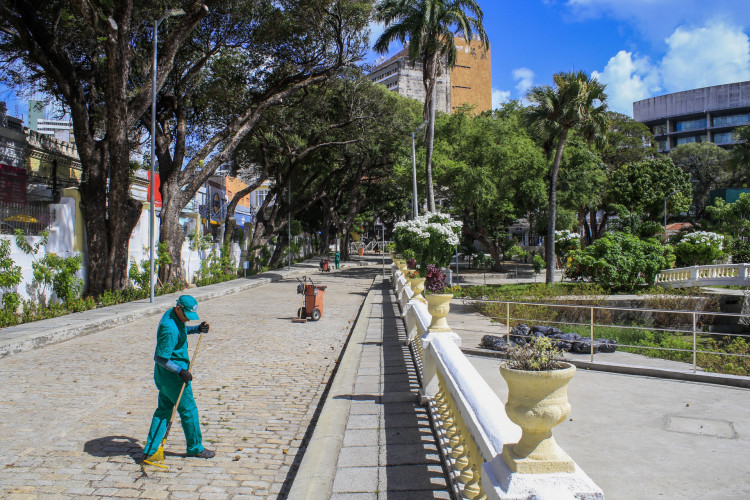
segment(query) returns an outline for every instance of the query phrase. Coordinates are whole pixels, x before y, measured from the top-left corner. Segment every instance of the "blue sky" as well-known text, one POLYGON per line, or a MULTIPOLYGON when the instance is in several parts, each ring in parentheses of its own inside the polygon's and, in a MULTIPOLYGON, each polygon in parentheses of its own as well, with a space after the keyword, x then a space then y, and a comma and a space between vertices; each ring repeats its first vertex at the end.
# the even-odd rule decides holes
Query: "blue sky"
MULTIPOLYGON (((478 0, 485 13, 484 23, 492 46, 492 74, 493 102, 496 106, 507 99, 522 99, 531 85, 550 84, 552 75, 560 71, 582 70, 597 77, 606 84, 610 108, 632 116, 632 102, 657 95, 706 86, 750 80, 750 0, 478 0)), ((9 101, 9 112, 15 115, 16 103, 11 92, 0 87, 0 99, 9 101)), ((26 116, 28 111, 25 100, 18 103, 19 113, 26 116)), ((382 31, 382 26, 372 25, 373 41, 382 31)), ((372 62, 378 55, 370 54, 367 61, 372 62)), ((392 53, 400 48, 392 46, 392 53)))
MULTIPOLYGON (((632 101, 672 92, 713 85, 750 80, 750 0, 478 0, 485 14, 484 24, 491 42, 493 103, 522 98, 531 85, 550 84, 552 75, 561 71, 582 70, 607 84, 610 109, 632 116, 632 101)), ((383 31, 381 26, 373 25, 373 40, 383 31)))

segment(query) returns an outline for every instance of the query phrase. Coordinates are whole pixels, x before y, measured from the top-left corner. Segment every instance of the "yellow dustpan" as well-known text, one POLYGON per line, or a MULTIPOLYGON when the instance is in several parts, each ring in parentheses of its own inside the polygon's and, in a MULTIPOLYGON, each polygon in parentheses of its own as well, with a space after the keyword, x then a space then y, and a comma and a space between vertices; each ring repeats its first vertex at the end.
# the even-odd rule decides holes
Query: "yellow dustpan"
MULTIPOLYGON (((187 383, 183 383, 182 387, 175 404, 162 441, 157 451, 153 454, 142 461, 142 464, 150 465, 164 469, 170 468, 165 463, 164 452, 164 448, 170 431, 183 393, 187 383)), ((202 340, 203 332, 201 332, 198 343, 195 350, 189 366, 188 371, 191 371, 195 359, 202 340)))

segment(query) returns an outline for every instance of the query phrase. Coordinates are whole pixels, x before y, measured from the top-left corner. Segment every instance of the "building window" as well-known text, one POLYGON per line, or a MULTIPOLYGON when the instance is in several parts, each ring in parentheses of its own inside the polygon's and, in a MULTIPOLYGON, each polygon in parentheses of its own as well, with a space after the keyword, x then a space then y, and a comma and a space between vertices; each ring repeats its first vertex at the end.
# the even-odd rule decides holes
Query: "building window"
POLYGON ((260 207, 263 203, 265 200, 268 193, 268 190, 263 189, 261 190, 257 190, 256 193, 256 207, 260 207))
POLYGON ((719 116, 713 118, 713 127, 728 126, 733 126, 742 125, 750 123, 750 114, 737 114, 739 115, 719 116))
POLYGON ((708 135, 703 135, 701 136, 697 136, 681 137, 677 138, 676 143, 678 145, 692 143, 697 142, 699 143, 704 142, 708 142, 708 135))
POLYGON ((655 125, 653 129, 653 133, 655 136, 668 134, 667 133, 667 124, 665 123, 666 124, 655 125))
POLYGON ((702 118, 702 119, 681 121, 676 123, 676 131, 688 131, 692 130, 705 129, 707 126, 707 122, 706 118, 702 118))
POLYGON ((657 143, 657 148, 658 152, 663 152, 668 150, 668 141, 666 140, 659 140, 657 143))
POLYGON ((734 132, 728 132, 724 133, 720 133, 714 134, 714 143, 718 145, 723 145, 736 143, 737 141, 734 136, 734 132))

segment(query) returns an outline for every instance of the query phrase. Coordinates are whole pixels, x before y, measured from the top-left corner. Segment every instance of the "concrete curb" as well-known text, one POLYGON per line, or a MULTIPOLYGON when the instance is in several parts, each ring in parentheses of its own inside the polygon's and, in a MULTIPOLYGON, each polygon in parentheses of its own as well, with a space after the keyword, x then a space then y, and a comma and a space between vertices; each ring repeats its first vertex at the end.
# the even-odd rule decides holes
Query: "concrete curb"
MULTIPOLYGON (((695 373, 689 372, 646 367, 611 363, 599 363, 568 358, 564 360, 582 369, 641 376, 705 383, 743 388, 750 388, 750 377, 704 372, 695 373)), ((466 354, 486 357, 505 358, 502 353, 486 349, 472 348, 460 348, 466 354)))
POLYGON ((293 500, 302 499, 321 499, 330 497, 339 456, 349 415, 351 402, 347 397, 335 398, 339 396, 350 396, 353 392, 363 347, 362 343, 365 337, 369 322, 368 317, 376 291, 375 286, 380 281, 377 277, 373 282, 361 308, 327 396, 312 436, 292 485, 288 498, 293 500))
POLYGON ((317 269, 317 263, 311 268, 313 259, 293 265, 290 271, 285 269, 267 272, 248 278, 242 278, 197 288, 190 288, 171 294, 155 297, 154 304, 146 299, 110 306, 5 328, 0 330, 0 359, 5 357, 96 332, 109 328, 126 324, 143 317, 162 313, 173 306, 178 296, 187 293, 192 295, 199 301, 207 300, 257 287, 317 269))

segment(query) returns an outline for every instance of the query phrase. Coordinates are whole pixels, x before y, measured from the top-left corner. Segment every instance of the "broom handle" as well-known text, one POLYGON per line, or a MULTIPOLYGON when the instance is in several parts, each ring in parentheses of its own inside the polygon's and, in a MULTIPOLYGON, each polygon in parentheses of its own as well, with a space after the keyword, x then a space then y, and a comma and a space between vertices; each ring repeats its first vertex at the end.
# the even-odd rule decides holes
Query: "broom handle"
MULTIPOLYGON (((165 443, 169 433, 181 399, 183 393, 187 383, 183 383, 179 394, 175 404, 163 439, 161 444, 165 443)), ((193 355, 189 364, 188 371, 190 371, 196 357, 202 340, 203 332, 200 332, 199 340, 193 355)))

